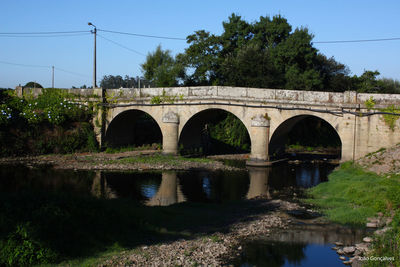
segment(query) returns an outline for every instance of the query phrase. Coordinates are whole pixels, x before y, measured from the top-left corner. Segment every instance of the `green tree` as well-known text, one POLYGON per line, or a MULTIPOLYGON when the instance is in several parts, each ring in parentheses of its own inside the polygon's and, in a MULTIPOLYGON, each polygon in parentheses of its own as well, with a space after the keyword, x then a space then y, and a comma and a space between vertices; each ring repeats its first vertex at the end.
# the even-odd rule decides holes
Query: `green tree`
POLYGON ((380 88, 377 76, 381 74, 377 71, 371 71, 367 70, 359 77, 355 77, 357 89, 358 92, 365 93, 375 93, 380 91, 380 88))
POLYGON ((392 79, 388 78, 381 78, 383 79, 379 79, 379 81, 381 88, 381 92, 386 93, 399 94, 400 92, 400 82, 397 80, 392 79))
POLYGON ((136 79, 127 75, 123 78, 122 76, 118 75, 115 76, 111 75, 104 75, 100 83, 100 87, 107 89, 126 88, 130 88, 137 87, 137 83, 136 79))
POLYGON ((338 62, 333 58, 335 57, 328 58, 324 55, 319 53, 317 56, 317 62, 318 66, 317 67, 320 71, 323 78, 323 82, 324 86, 323 87, 324 91, 334 91, 341 92, 350 90, 354 90, 354 84, 353 79, 349 76, 350 72, 349 68, 345 65, 338 62))
POLYGON ((346 67, 333 59, 329 59, 319 54, 317 49, 312 46, 313 35, 309 33, 307 28, 298 28, 293 31, 291 26, 286 19, 280 16, 268 17, 260 17, 259 21, 248 23, 236 14, 232 14, 223 24, 223 33, 218 36, 202 30, 198 31, 187 37, 188 47, 185 52, 179 55, 178 59, 186 68, 185 85, 223 85, 271 88, 282 88, 304 90, 322 90, 327 87, 338 91, 348 87, 349 77, 346 67))
POLYGON ((210 85, 214 83, 217 84, 217 77, 218 55, 220 51, 219 38, 203 30, 200 30, 187 37, 187 43, 191 45, 186 49, 184 53, 177 55, 177 61, 184 67, 186 72, 184 82, 188 85, 210 85))
POLYGON ((222 23, 223 31, 220 35, 215 35, 202 29, 187 37, 188 48, 182 53, 173 58, 168 50, 164 51, 159 46, 154 53, 148 55, 146 61, 142 66, 146 78, 156 83, 157 86, 195 85, 216 85, 290 89, 301 90, 317 90, 342 92, 348 90, 355 90, 363 92, 400 93, 400 82, 388 79, 378 79, 379 72, 366 71, 363 75, 351 77, 347 66, 337 61, 332 57, 328 58, 317 50, 313 45, 313 36, 306 27, 302 27, 292 30, 292 27, 285 18, 279 15, 271 17, 261 16, 258 21, 250 23, 245 21, 238 14, 232 14, 228 19, 222 23))
POLYGON ((182 65, 174 59, 174 58, 171 54, 170 50, 162 50, 161 46, 159 45, 154 52, 147 55, 145 63, 141 65, 143 73, 145 78, 151 82, 157 87, 170 86, 174 86, 178 85, 180 80, 184 74, 184 70, 182 65))
POLYGON ((26 83, 24 87, 33 88, 43 88, 43 86, 35 82, 31 82, 33 81, 26 83))

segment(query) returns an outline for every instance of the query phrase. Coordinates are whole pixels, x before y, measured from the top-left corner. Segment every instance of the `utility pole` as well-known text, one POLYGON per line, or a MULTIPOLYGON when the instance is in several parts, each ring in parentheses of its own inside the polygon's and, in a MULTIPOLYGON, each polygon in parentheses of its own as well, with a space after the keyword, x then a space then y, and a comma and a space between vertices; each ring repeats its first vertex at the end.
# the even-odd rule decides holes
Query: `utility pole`
POLYGON ((54 66, 52 66, 52 88, 54 88, 54 66))
POLYGON ((97 29, 95 25, 90 22, 88 24, 89 26, 93 26, 95 28, 90 32, 94 34, 94 55, 93 72, 93 89, 97 87, 96 82, 96 39, 97 29))

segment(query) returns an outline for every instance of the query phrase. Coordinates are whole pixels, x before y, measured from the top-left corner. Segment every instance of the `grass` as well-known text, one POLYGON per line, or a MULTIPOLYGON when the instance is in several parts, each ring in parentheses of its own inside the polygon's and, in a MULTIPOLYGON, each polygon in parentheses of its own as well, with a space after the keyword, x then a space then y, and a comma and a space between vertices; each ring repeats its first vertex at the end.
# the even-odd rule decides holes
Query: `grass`
MULTIPOLYGON (((364 227, 368 217, 374 217, 379 211, 389 217, 394 215, 393 221, 391 225, 392 229, 381 236, 376 238, 373 244, 373 251, 371 255, 376 256, 380 256, 395 257, 394 266, 400 266, 400 175, 382 176, 363 170, 360 166, 355 166, 350 162, 346 162, 329 176, 329 181, 318 185, 308 191, 309 199, 305 200, 306 202, 317 205, 327 217, 332 222, 354 226, 364 227)), ((369 261, 366 266, 381 266, 382 262, 369 261)))
POLYGON ((107 147, 105 151, 105 153, 107 153, 112 154, 125 152, 132 151, 150 150, 161 150, 161 144, 157 144, 155 143, 153 144, 148 144, 140 146, 131 146, 115 148, 111 147, 107 147))
POLYGON ((394 207, 399 207, 400 203, 400 176, 395 175, 389 179, 371 172, 364 171, 361 167, 354 166, 350 163, 344 163, 340 169, 334 171, 329 177, 329 182, 323 183, 309 190, 308 193, 312 198, 306 201, 320 207, 331 221, 346 224, 358 226, 365 224, 367 218, 373 216, 378 212, 389 214, 394 207))
POLYGON ((165 155, 163 155, 158 153, 156 154, 143 156, 127 157, 122 159, 116 160, 111 160, 105 163, 111 164, 118 163, 133 164, 133 163, 156 164, 166 164, 176 166, 183 164, 181 163, 189 162, 193 162, 206 163, 215 162, 214 160, 205 158, 186 158, 181 156, 165 155))

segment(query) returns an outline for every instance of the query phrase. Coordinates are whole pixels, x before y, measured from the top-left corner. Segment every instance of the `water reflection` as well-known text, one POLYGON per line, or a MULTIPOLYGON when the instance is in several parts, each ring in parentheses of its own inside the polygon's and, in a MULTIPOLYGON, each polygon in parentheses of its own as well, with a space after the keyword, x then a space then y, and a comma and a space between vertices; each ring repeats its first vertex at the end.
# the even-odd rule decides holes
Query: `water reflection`
POLYGON ((180 186, 178 182, 177 173, 175 172, 162 172, 162 180, 156 194, 149 199, 149 200, 144 203, 149 206, 166 206, 177 203, 183 202, 186 200, 181 190, 180 186))
POLYGON ((335 251, 331 249, 332 243, 339 241, 346 245, 354 244, 360 242, 365 233, 363 229, 354 229, 332 225, 307 225, 305 226, 283 230, 274 229, 269 236, 261 237, 259 239, 248 241, 242 244, 243 248, 243 253, 231 263, 235 266, 326 266, 343 266, 335 251))
POLYGON ((7 192, 11 193, 24 192, 37 192, 41 191, 52 192, 66 192, 76 194, 87 194, 93 184, 95 173, 91 171, 55 170, 48 166, 38 166, 34 168, 21 165, 0 165, 0 192, 7 192))
POLYGON ((218 203, 228 201, 234 201, 259 197, 271 198, 270 190, 280 190, 290 186, 307 188, 326 180, 327 174, 334 166, 306 165, 297 165, 283 164, 269 168, 250 167, 241 171, 186 171, 146 172, 83 171, 55 170, 44 166, 36 168, 29 168, 17 166, 6 166, 0 167, 0 191, 17 192, 23 190, 52 191, 74 192, 82 194, 89 194, 96 197, 108 199, 119 198, 128 198, 150 206, 165 206, 186 201, 191 202, 209 202, 218 203))
POLYGON ((248 199, 259 197, 261 196, 266 198, 269 199, 271 198, 269 191, 268 181, 270 172, 271 172, 271 168, 265 168, 249 167, 248 169, 249 171, 250 183, 248 191, 246 197, 248 199))

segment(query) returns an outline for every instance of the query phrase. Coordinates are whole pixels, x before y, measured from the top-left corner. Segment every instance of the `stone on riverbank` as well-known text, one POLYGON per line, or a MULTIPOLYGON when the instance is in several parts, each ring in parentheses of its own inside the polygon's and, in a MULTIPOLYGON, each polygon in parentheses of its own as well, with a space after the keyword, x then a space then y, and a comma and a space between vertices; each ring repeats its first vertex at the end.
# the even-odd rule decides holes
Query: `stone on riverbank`
POLYGON ((346 254, 353 254, 355 252, 356 248, 353 246, 348 246, 350 247, 345 247, 343 248, 343 252, 346 254))

